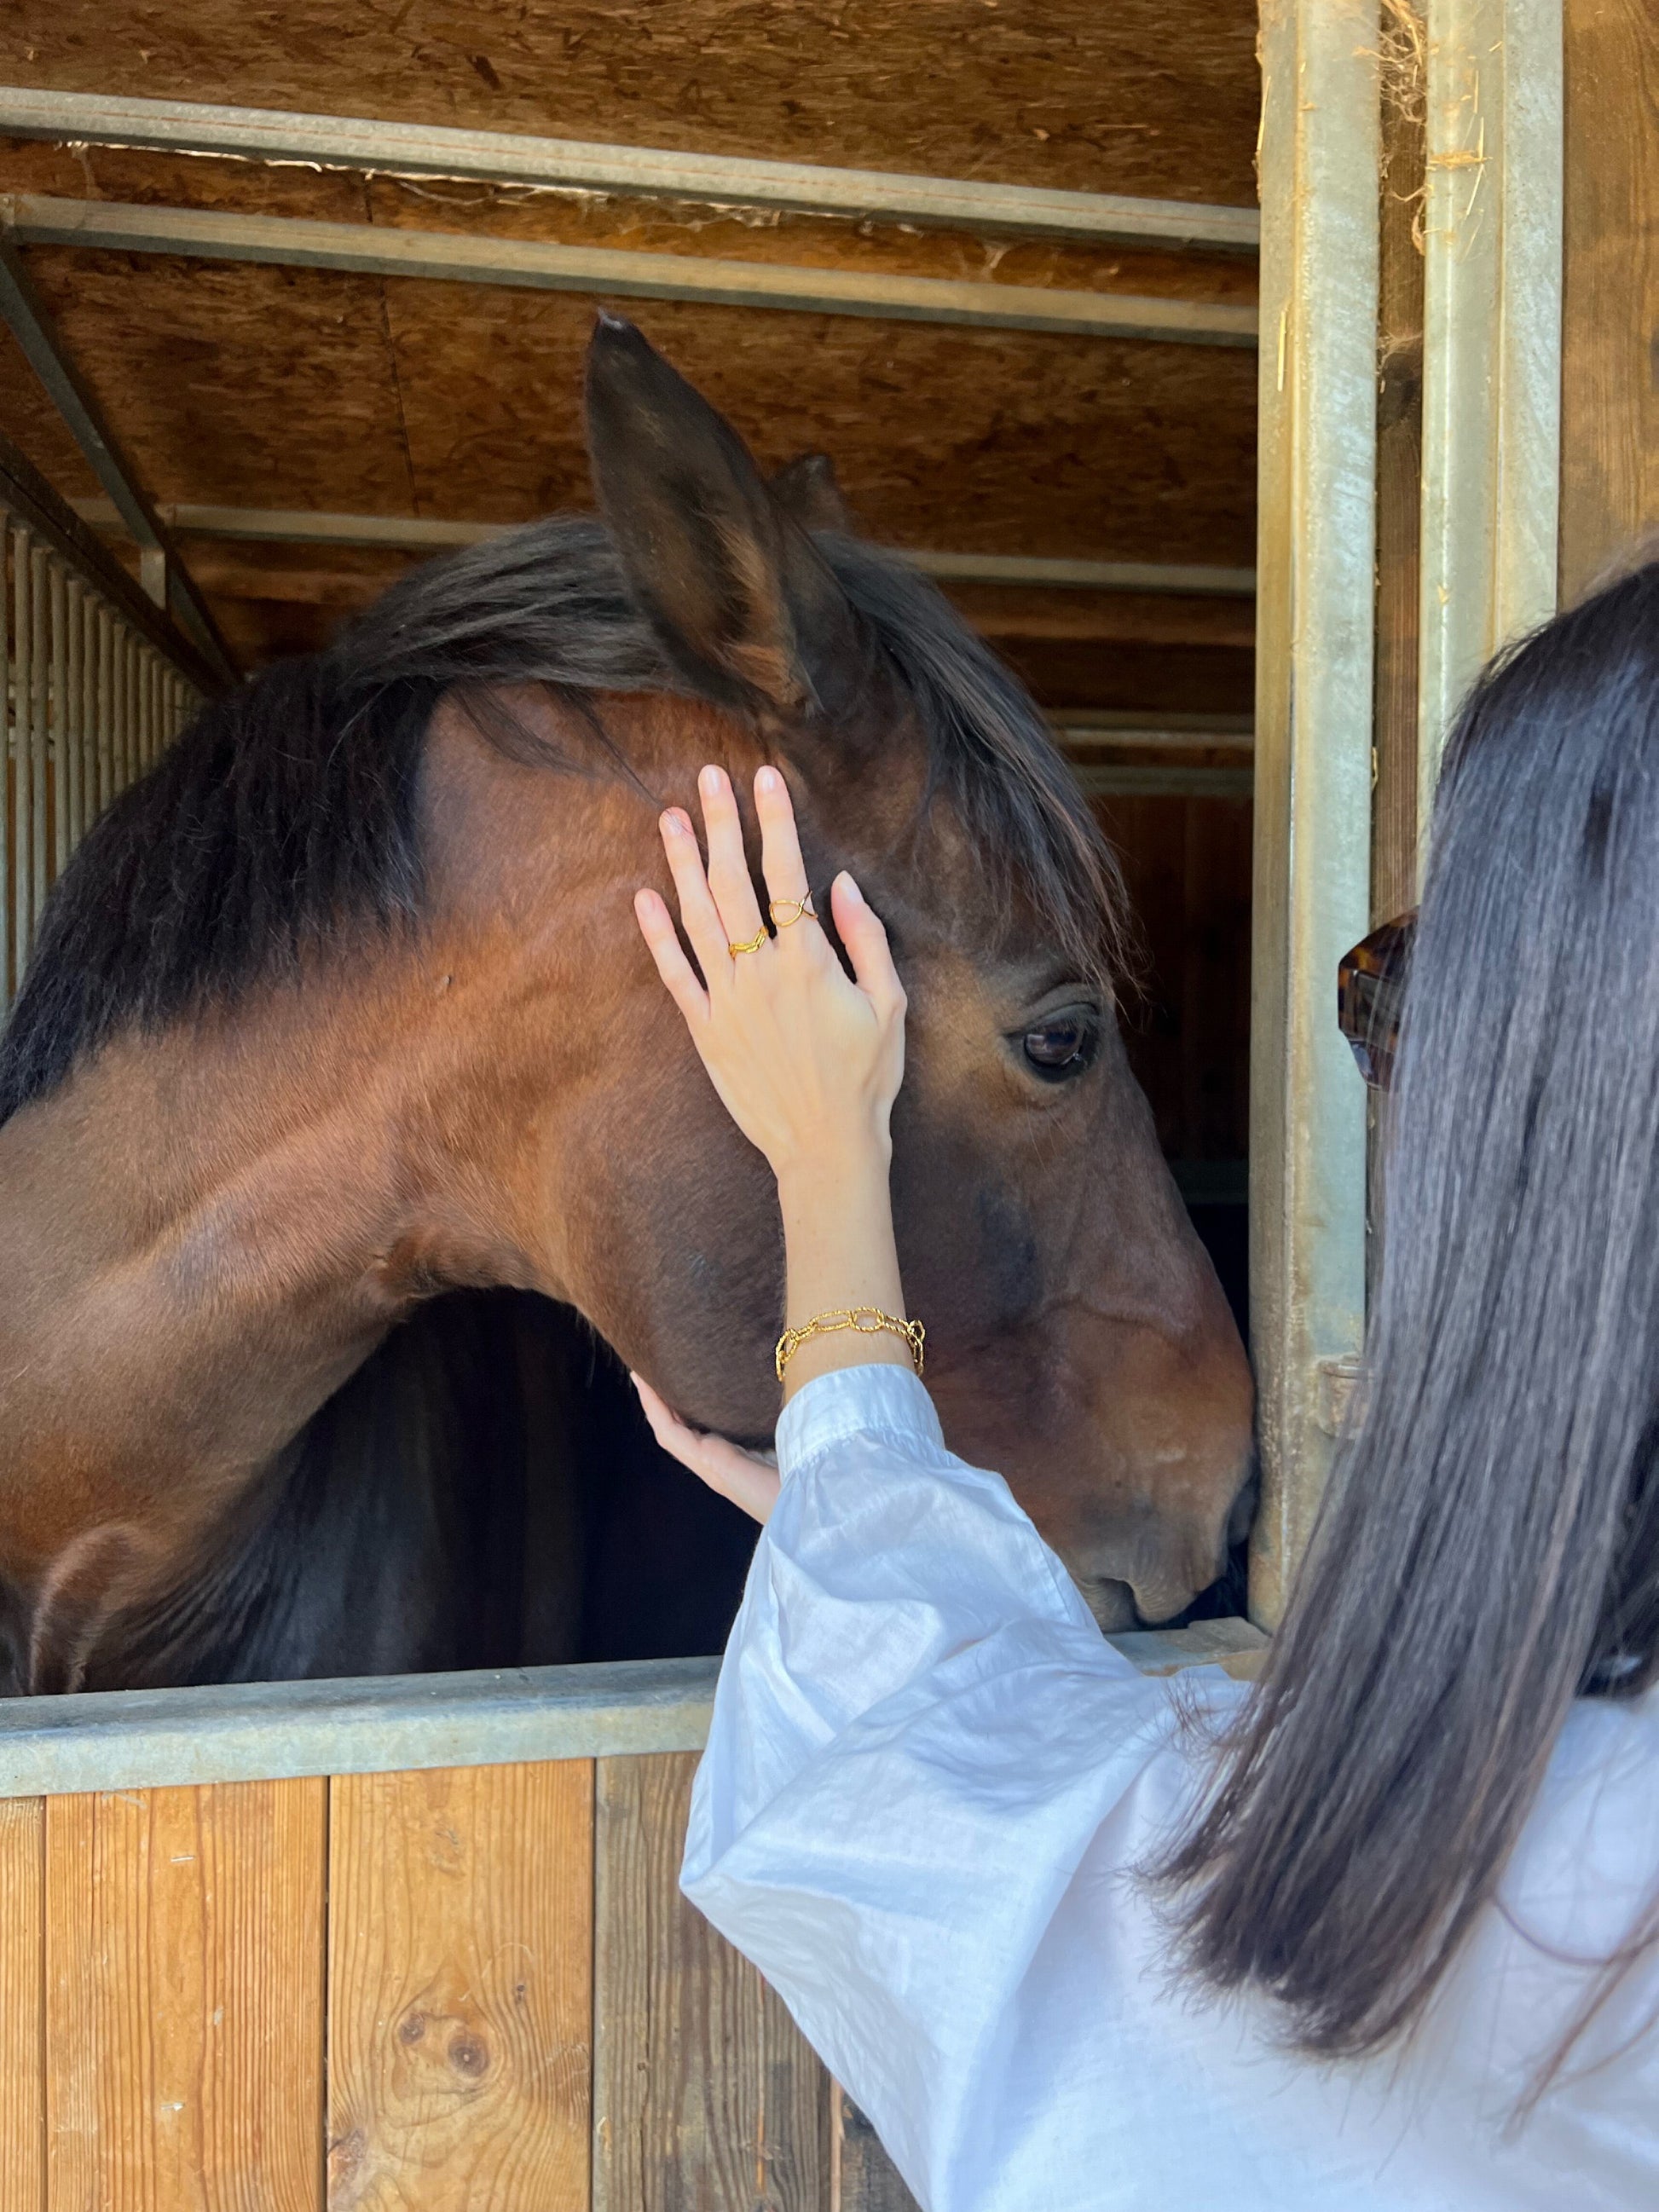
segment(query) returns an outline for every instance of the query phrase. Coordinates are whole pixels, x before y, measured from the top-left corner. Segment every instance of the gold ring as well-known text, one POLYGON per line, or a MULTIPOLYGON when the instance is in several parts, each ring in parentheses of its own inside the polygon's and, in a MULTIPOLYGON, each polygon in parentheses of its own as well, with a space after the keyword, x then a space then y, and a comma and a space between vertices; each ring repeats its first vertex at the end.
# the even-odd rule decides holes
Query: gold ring
POLYGON ((774 923, 780 928, 788 927, 803 918, 817 919, 810 891, 799 899, 775 900, 770 902, 769 910, 774 923))
POLYGON ((762 927, 751 939, 744 942, 728 941, 728 951, 733 957, 744 954, 757 951, 768 942, 769 933, 763 923, 762 927))

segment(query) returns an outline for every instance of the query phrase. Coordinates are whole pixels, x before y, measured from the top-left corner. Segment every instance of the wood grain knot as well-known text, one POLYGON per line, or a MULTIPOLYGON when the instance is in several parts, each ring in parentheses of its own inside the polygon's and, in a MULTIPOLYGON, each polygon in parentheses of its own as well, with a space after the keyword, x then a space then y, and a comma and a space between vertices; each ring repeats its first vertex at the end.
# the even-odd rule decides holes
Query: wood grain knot
POLYGON ((448 2046, 447 2056, 452 2065, 459 2072, 474 2078, 481 2077, 488 2069, 489 2059, 487 2045, 481 2038, 462 2033, 453 2038, 448 2046))
POLYGON ((399 2040, 406 2045, 411 2045, 422 2040, 426 2030, 426 2019, 422 2013, 416 2011, 407 2015, 398 2025, 398 2033, 399 2040))

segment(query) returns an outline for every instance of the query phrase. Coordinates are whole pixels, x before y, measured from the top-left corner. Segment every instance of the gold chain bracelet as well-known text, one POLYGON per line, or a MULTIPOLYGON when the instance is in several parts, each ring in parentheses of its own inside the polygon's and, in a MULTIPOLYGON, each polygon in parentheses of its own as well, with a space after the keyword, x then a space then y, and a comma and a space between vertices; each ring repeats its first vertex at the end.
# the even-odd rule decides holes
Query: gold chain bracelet
POLYGON ((852 1330, 866 1335, 886 1332, 900 1336, 908 1345, 918 1377, 923 1374, 925 1330, 921 1321, 895 1317, 872 1305, 829 1310, 814 1316, 799 1327, 786 1328, 776 1345, 775 1371, 781 1382, 789 1360, 804 1342, 821 1334, 852 1330))

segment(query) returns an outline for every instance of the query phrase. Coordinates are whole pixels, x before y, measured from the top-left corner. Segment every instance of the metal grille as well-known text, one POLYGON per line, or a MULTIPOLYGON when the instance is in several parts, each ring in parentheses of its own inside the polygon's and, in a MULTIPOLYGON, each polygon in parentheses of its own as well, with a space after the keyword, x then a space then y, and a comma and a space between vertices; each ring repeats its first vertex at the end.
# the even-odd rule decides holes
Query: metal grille
POLYGON ((22 978, 49 889, 92 821, 127 786, 146 773, 201 702, 203 693, 135 623, 121 604, 33 518, 0 504, 0 702, 3 702, 4 785, 0 793, 0 1012, 9 1004, 22 978))

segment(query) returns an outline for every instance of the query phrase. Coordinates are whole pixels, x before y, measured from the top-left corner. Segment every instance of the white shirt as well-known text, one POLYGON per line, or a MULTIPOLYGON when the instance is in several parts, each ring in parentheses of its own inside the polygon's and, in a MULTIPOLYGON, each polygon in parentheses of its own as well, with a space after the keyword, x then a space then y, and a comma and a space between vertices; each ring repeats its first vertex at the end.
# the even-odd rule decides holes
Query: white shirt
MULTIPOLYGON (((787 1407, 776 1437, 782 1492, 760 1544, 720 1680, 708 1747, 696 1781, 682 1882, 689 1897, 779 1990, 807 2037, 872 2122, 927 2212, 1659 2212, 1659 2031, 1638 2033, 1659 2008, 1659 1956, 1649 1951, 1601 2014, 1559 2084, 1518 2132, 1504 2130, 1516 2099, 1595 1980, 1589 1966, 1627 1936, 1659 1882, 1659 1697, 1575 1706, 1505 1881, 1404 2056, 1326 2068, 1284 2053, 1267 2002, 1201 1997, 1172 1972, 1158 1903, 1135 1876, 1193 1802, 1203 1768, 1165 1680, 1142 1677, 1098 1632, 1079 1594, 1000 1480, 950 1455, 923 1387, 898 1367, 859 1367, 813 1381, 787 1407)), ((1249 1692, 1212 1667, 1182 1678, 1219 1715, 1249 1692)))

